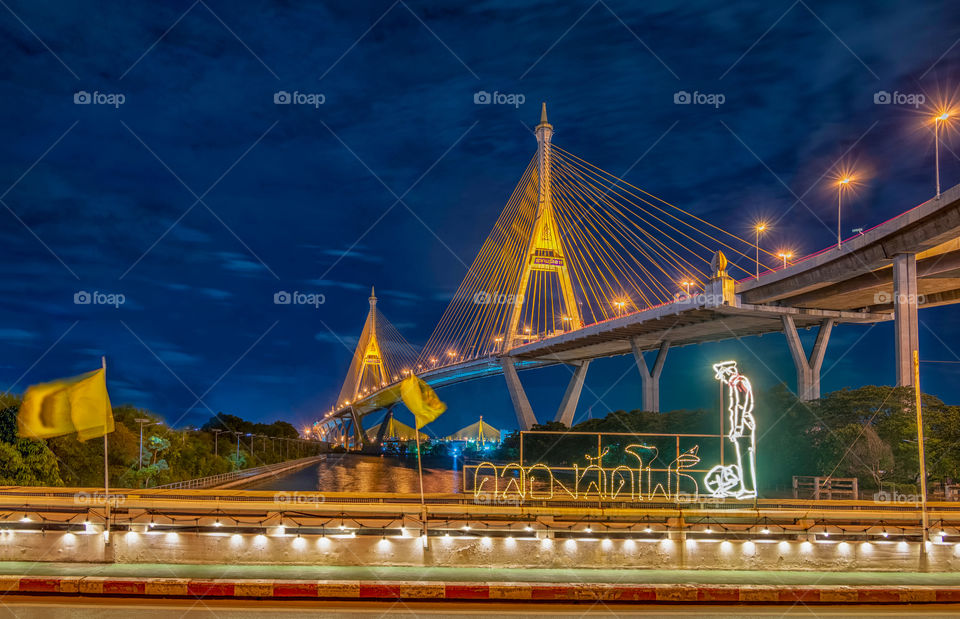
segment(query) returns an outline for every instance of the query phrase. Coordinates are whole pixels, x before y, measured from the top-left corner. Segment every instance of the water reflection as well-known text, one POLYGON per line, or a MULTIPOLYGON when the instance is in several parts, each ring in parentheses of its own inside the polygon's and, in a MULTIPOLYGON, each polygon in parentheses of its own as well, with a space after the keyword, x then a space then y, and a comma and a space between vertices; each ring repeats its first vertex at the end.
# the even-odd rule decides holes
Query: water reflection
MULTIPOLYGON (((241 488, 247 490, 296 491, 346 492, 380 492, 419 493, 419 486, 416 461, 406 462, 392 458, 351 454, 329 454, 325 461, 297 471, 257 481, 241 488)), ((432 468, 425 465, 423 471, 424 491, 428 493, 449 493, 461 491, 461 473, 455 470, 432 468)))

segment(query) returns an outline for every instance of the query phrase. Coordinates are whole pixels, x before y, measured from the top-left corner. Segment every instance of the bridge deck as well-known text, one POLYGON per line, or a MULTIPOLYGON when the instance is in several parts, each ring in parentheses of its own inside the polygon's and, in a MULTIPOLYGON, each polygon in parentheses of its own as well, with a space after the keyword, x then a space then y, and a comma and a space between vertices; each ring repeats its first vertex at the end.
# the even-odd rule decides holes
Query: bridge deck
POLYGON ((739 282, 735 288, 744 303, 775 303, 797 307, 813 307, 840 310, 866 309, 872 312, 892 312, 892 266, 894 256, 901 253, 914 253, 917 257, 918 293, 924 297, 924 307, 958 302, 960 296, 960 184, 943 193, 939 199, 932 199, 843 243, 840 248, 833 247, 808 257, 782 270, 761 274, 760 278, 739 282))
POLYGON ((640 350, 657 349, 662 341, 669 341, 672 346, 682 346, 782 331, 782 315, 792 315, 798 328, 817 326, 826 318, 833 318, 838 322, 868 323, 889 320, 890 314, 881 314, 753 305, 707 307, 703 305, 691 307, 689 303, 682 300, 676 302, 620 318, 589 326, 577 331, 523 346, 511 351, 511 355, 523 359, 551 360, 566 362, 631 353, 631 339, 635 337, 640 350))
MULTIPOLYGON (((833 318, 839 323, 869 323, 890 320, 892 314, 827 310, 743 304, 736 305, 706 306, 701 294, 673 302, 517 347, 508 352, 517 361, 518 370, 631 353, 631 338, 636 338, 640 350, 656 349, 665 339, 673 346, 683 346, 783 331, 782 316, 791 315, 799 329, 819 325, 825 318, 833 318)), ((429 370, 420 376, 431 386, 438 387, 503 374, 498 356, 491 356, 429 370)), ((353 404, 353 409, 361 417, 400 401, 395 388, 389 386, 353 404)), ((350 407, 344 407, 325 417, 323 421, 350 417, 350 407)))

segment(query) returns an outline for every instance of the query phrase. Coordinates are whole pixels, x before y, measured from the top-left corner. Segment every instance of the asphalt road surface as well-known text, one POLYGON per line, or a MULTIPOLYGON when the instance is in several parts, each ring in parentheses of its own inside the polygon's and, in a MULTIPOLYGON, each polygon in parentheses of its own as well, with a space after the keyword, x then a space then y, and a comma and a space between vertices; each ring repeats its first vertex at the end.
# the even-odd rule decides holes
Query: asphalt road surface
POLYGON ((606 605, 599 603, 565 604, 533 603, 484 603, 273 601, 195 600, 167 599, 138 601, 115 598, 0 596, 0 618, 32 619, 37 618, 106 619, 147 619, 176 617, 181 618, 252 619, 256 617, 280 617, 287 619, 325 617, 365 619, 398 616, 423 617, 494 617, 498 619, 528 619, 532 617, 648 617, 688 618, 717 616, 728 617, 886 617, 960 617, 960 605, 819 606, 655 605, 606 605))

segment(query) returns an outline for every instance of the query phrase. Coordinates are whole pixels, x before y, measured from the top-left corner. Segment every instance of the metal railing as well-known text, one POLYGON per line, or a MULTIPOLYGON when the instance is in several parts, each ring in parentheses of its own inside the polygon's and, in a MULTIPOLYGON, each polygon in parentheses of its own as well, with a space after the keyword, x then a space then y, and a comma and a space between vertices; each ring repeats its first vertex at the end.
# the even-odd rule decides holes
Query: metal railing
POLYGON ((227 483, 260 475, 282 469, 290 468, 299 464, 311 462, 326 457, 321 455, 292 460, 246 469, 200 478, 161 485, 153 487, 152 489, 199 489, 215 487, 227 483))

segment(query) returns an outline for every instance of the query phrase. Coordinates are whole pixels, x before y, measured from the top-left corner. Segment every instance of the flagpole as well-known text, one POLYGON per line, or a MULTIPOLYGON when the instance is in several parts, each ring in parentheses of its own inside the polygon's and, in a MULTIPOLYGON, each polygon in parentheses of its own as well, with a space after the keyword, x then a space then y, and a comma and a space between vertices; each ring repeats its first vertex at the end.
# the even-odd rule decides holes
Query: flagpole
MULTIPOLYGON (((104 479, 105 522, 105 526, 104 530, 105 536, 105 544, 110 544, 110 513, 109 490, 108 450, 108 435, 106 430, 103 435, 104 479)), ((101 356, 102 367, 105 373, 106 367, 106 363, 105 356, 101 356)))
POLYGON ((418 472, 421 506, 421 516, 423 543, 424 548, 428 547, 427 524, 427 519, 423 481, 422 469, 421 452, 419 425, 418 421, 415 416, 415 428, 417 448, 417 456, 418 472))

